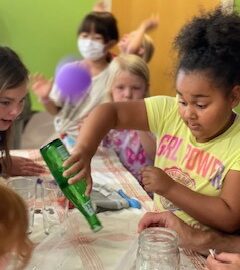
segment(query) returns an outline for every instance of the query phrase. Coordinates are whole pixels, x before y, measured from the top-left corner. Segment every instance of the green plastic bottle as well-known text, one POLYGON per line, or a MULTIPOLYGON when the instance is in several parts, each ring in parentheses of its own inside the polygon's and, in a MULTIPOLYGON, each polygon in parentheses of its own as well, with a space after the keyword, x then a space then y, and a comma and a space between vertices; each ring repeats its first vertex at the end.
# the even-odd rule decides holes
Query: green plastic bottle
POLYGON ((86 187, 87 186, 86 181, 82 179, 82 180, 74 184, 68 185, 68 178, 63 176, 64 169, 63 167, 63 163, 70 155, 66 148, 60 139, 56 139, 41 148, 40 152, 48 167, 60 188, 64 194, 85 217, 89 224, 92 230, 95 232, 99 231, 102 227, 101 223, 98 218, 92 206, 91 202, 90 197, 85 195, 86 187))

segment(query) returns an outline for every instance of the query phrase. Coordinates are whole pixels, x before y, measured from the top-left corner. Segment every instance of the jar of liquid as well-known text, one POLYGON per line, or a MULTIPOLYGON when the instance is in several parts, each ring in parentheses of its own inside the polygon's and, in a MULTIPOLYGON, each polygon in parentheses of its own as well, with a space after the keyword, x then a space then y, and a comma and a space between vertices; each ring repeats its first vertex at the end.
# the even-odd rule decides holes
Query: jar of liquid
POLYGON ((176 232, 172 230, 166 228, 156 227, 150 227, 141 232, 138 242, 139 242, 136 261, 136 270, 179 270, 180 258, 178 246, 178 237, 176 232))

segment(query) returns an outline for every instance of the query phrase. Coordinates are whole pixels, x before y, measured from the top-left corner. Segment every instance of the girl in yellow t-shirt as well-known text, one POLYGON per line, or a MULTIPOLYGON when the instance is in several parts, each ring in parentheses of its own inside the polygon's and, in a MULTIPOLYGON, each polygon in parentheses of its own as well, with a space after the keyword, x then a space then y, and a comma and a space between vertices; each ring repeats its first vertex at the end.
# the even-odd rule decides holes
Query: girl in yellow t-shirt
POLYGON ((110 129, 134 129, 152 131, 157 139, 155 167, 147 167, 142 170, 144 188, 148 191, 155 193, 156 206, 171 210, 186 222, 193 225, 197 222, 227 232, 234 232, 240 228, 240 150, 239 139, 240 129, 239 116, 232 110, 239 104, 240 95, 240 16, 234 13, 229 15, 218 9, 213 12, 201 15, 192 19, 180 32, 176 37, 174 45, 178 52, 179 61, 176 74, 176 81, 177 97, 151 97, 141 101, 110 103, 99 106, 90 114, 79 135, 77 144, 72 155, 64 164, 69 167, 65 172, 66 176, 75 175, 69 179, 69 183, 73 183, 84 177, 88 180, 87 194, 91 191, 90 161, 102 139, 110 129))

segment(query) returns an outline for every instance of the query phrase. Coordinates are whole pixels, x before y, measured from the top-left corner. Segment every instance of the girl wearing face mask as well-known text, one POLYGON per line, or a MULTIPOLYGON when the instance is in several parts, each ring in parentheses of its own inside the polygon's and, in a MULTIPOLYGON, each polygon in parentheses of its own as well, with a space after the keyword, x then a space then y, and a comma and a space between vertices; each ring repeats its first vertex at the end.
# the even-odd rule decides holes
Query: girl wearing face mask
MULTIPOLYGON (((124 54, 114 58, 109 67, 110 74, 106 88, 108 89, 110 101, 118 102, 129 101, 134 101, 142 99, 148 95, 149 83, 149 70, 145 61, 136 55, 124 54)), ((153 135, 148 132, 124 129, 122 130, 111 130, 105 137, 103 141, 103 146, 114 150, 122 163, 136 178, 142 186, 141 172, 140 172, 141 168, 148 165, 153 165, 153 161, 155 154, 156 143, 153 135)), ((153 195, 150 192, 149 195, 153 195)))
POLYGON ((83 58, 80 64, 84 64, 88 69, 92 77, 91 89, 85 97, 75 104, 71 104, 67 101, 62 100, 60 96, 59 90, 56 85, 47 80, 41 75, 35 76, 33 80, 32 89, 37 94, 49 113, 56 115, 54 123, 56 132, 53 137, 56 137, 62 134, 67 134, 73 137, 76 137, 79 129, 79 124, 89 113, 96 105, 102 103, 106 96, 105 86, 108 76, 108 66, 111 60, 111 55, 109 51, 118 41, 118 35, 117 22, 111 13, 107 12, 91 12, 85 17, 78 30, 77 44, 79 51, 83 58))

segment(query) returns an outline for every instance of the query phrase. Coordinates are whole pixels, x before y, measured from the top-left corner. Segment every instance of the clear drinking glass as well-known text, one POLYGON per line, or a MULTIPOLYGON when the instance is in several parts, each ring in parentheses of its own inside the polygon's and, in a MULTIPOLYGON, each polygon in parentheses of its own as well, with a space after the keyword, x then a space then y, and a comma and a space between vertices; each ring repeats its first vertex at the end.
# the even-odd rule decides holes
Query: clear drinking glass
POLYGON ((32 233, 34 222, 35 201, 36 199, 36 178, 24 177, 13 177, 15 178, 10 178, 10 180, 8 180, 7 185, 22 197, 26 204, 28 208, 29 224, 28 233, 32 233))
POLYGON ((139 236, 139 242, 137 254, 136 265, 136 270, 179 270, 180 258, 178 246, 178 240, 177 233, 174 231, 166 228, 156 227, 152 227, 144 230, 139 236))
POLYGON ((61 233, 64 233, 66 229, 64 223, 68 215, 69 203, 69 202, 64 195, 61 190, 58 186, 55 181, 43 181, 41 187, 41 193, 43 205, 43 221, 44 231, 47 235, 48 234, 58 231, 61 233))

